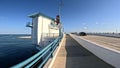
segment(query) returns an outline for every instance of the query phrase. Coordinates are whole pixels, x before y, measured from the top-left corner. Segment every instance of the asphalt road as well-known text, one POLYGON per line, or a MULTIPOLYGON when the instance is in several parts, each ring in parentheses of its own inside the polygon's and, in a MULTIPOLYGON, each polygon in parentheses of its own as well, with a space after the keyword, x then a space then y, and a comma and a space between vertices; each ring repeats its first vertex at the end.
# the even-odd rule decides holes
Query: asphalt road
POLYGON ((120 51, 120 38, 109 37, 99 36, 92 35, 88 35, 86 36, 78 36, 80 37, 88 40, 96 43, 101 45, 102 46, 107 47, 120 51))

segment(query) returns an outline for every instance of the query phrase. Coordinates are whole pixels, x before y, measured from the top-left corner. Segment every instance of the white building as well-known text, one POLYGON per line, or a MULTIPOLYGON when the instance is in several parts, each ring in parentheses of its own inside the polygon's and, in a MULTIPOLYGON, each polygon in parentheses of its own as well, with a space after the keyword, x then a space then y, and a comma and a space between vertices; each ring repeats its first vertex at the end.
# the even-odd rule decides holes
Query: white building
POLYGON ((46 45, 50 43, 51 41, 52 40, 57 37, 59 36, 59 30, 58 25, 55 24, 55 19, 41 13, 36 13, 29 16, 30 17, 32 18, 32 24, 30 25, 29 23, 27 26, 32 28, 32 41, 34 45, 41 46, 41 47, 46 45))

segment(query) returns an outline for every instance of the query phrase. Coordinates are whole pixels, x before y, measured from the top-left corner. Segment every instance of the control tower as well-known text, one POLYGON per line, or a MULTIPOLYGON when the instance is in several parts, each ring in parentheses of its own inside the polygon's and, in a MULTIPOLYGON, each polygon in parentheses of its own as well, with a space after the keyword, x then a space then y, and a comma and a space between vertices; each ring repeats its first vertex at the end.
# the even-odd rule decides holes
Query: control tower
POLYGON ((43 47, 51 42, 53 42, 51 41, 58 37, 60 33, 59 33, 61 29, 60 26, 60 22, 59 24, 57 23, 56 23, 55 19, 48 16, 44 14, 40 13, 36 13, 31 15, 28 17, 32 18, 32 23, 29 23, 25 26, 30 27, 31 27, 32 41, 33 44, 39 47, 43 47))

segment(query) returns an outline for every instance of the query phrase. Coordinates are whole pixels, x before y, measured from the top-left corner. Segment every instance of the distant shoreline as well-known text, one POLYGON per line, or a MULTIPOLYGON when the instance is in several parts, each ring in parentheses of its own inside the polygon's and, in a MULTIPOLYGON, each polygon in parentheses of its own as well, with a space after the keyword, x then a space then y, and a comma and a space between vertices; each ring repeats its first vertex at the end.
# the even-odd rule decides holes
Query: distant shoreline
POLYGON ((31 39, 31 36, 20 36, 18 37, 17 38, 27 39, 31 39))

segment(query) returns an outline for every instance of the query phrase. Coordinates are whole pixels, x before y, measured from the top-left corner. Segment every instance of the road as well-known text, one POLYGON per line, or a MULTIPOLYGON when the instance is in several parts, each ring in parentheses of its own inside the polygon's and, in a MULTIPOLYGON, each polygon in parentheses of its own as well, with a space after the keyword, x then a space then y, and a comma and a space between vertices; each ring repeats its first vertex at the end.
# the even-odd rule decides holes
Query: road
POLYGON ((107 47, 120 51, 120 38, 106 37, 102 36, 88 35, 86 36, 78 36, 80 37, 88 40, 101 45, 102 46, 107 47))

